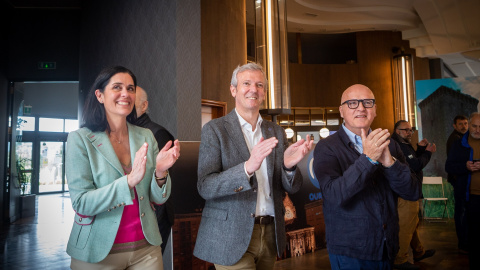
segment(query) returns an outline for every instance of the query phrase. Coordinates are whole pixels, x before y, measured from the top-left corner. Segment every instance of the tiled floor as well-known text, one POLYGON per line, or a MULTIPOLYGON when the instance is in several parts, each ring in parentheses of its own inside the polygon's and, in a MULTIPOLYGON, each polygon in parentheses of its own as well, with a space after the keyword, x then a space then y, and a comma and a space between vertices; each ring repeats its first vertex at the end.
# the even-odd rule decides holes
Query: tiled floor
MULTIPOLYGON (((37 196, 37 213, 35 217, 23 219, 9 226, 2 226, 0 230, 0 269, 20 269, 24 270, 43 269, 69 269, 70 258, 65 251, 71 227, 73 216, 69 194, 64 195, 49 195, 37 196)), ((468 269, 468 261, 467 256, 458 253, 456 247, 456 238, 454 224, 451 219, 448 223, 437 223, 421 222, 419 233, 425 247, 437 249, 437 253, 434 257, 427 259, 417 264, 423 269, 448 270, 453 269, 457 270, 468 269)), ((276 262, 275 269, 282 270, 330 269, 326 248, 297 258, 291 258, 276 262)))

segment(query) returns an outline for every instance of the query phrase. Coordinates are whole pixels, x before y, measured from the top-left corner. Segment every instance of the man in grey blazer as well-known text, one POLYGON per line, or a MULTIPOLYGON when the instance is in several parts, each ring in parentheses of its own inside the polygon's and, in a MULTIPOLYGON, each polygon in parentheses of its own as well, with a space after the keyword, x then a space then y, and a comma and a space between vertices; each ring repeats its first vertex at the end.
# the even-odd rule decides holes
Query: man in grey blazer
POLYGON ((232 76, 230 91, 235 100, 236 108, 226 116, 211 121, 203 126, 199 153, 198 178, 197 188, 200 194, 206 201, 194 251, 196 257, 215 264, 216 269, 273 269, 277 254, 281 255, 286 247, 283 199, 285 192, 296 193, 302 185, 302 176, 295 166, 311 149, 313 142, 308 136, 306 140, 301 140, 289 147, 284 130, 272 122, 263 120, 258 112, 265 98, 267 83, 262 67, 253 62, 236 68, 232 76))

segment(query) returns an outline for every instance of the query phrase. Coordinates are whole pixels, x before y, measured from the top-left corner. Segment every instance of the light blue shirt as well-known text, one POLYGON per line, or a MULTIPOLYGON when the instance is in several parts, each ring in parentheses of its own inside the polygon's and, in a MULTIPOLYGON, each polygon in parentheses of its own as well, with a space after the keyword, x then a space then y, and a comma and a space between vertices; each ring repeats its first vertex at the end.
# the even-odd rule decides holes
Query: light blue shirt
MULTIPOLYGON (((363 153, 363 147, 362 140, 361 136, 357 135, 344 126, 346 125, 342 123, 342 127, 345 131, 349 139, 354 145, 356 150, 361 154, 363 153)), ((370 158, 367 155, 367 158, 372 164, 377 165, 379 164, 378 161, 375 161, 370 158)), ((373 130, 369 129, 368 134, 373 130)))
MULTIPOLYGON (((347 128, 346 128, 345 124, 342 124, 342 127, 346 133, 350 141, 354 144, 355 148, 360 154, 363 153, 363 149, 362 140, 361 136, 357 135, 351 131, 347 128)), ((372 132, 370 128, 368 133, 372 132)))

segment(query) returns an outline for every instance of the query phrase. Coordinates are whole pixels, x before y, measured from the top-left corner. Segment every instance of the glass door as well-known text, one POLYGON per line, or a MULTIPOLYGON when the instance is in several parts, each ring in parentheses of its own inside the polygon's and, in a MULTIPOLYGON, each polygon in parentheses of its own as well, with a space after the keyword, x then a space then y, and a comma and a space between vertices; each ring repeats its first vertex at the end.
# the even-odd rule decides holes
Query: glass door
POLYGON ((38 166, 39 170, 38 179, 38 188, 39 193, 61 192, 65 191, 65 187, 66 181, 64 171, 64 156, 65 142, 61 141, 39 141, 39 156, 38 160, 39 162, 38 166))

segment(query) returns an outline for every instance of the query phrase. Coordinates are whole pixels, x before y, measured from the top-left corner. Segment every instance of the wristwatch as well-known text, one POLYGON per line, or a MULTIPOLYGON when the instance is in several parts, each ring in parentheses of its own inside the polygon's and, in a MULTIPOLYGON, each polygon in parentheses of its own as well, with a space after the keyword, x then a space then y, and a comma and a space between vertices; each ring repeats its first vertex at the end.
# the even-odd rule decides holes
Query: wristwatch
POLYGON ((168 176, 169 172, 167 169, 165 176, 160 178, 158 177, 156 177, 156 172, 155 170, 154 177, 155 175, 155 180, 159 181, 166 180, 168 176))

